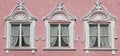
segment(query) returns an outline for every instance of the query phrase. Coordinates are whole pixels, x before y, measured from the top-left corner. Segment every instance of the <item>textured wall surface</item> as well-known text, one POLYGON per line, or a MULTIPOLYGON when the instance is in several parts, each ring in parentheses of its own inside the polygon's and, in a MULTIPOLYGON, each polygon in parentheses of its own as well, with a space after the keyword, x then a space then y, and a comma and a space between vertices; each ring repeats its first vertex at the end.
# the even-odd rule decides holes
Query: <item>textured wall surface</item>
MULTIPOLYGON (((104 5, 109 12, 113 15, 117 17, 118 20, 115 21, 116 31, 116 37, 119 39, 114 39, 115 41, 115 48, 117 48, 116 54, 114 55, 112 55, 111 51, 90 51, 89 55, 88 53, 87 55, 84 50, 85 46, 85 42, 83 42, 80 40, 79 39, 76 43, 74 40, 74 48, 76 48, 76 51, 46 51, 42 50, 46 47, 46 41, 39 40, 37 41, 34 40, 35 44, 35 46, 37 49, 37 50, 34 55, 33 53, 32 55, 31 51, 11 51, 7 54, 6 54, 4 49, 6 46, 6 39, 3 38, 4 34, 5 24, 4 17, 8 15, 9 15, 12 10, 16 5, 16 3, 19 1, 17 0, 0 0, 0 56, 119 56, 120 54, 120 42, 119 44, 120 40, 120 19, 119 21, 120 17, 120 0, 102 0, 102 5, 104 5)), ((69 10, 69 13, 75 17, 76 17, 75 28, 75 33, 74 31, 75 36, 74 39, 77 36, 82 36, 86 35, 84 33, 84 25, 82 20, 80 19, 86 14, 96 5, 93 3, 97 1, 95 0, 21 0, 26 3, 25 4, 25 5, 29 11, 30 11, 32 15, 36 16, 38 19, 38 21, 36 21, 36 28, 35 26, 36 35, 37 37, 41 35, 44 39, 45 37, 45 28, 43 18, 44 16, 48 15, 48 14, 56 5, 56 3, 61 2, 63 2, 65 7, 68 12, 69 10)), ((84 38, 86 37, 81 37, 84 38)))

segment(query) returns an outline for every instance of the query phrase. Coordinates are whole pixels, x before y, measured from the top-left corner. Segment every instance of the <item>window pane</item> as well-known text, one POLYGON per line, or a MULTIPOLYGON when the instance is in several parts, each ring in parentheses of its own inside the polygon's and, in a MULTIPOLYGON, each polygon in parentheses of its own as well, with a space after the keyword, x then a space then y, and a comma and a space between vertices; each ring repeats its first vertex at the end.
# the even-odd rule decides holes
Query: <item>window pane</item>
POLYGON ((11 25, 11 35, 14 36, 19 36, 20 30, 19 25, 15 24, 11 25))
POLYGON ((53 47, 58 46, 58 25, 50 25, 50 37, 51 35, 50 40, 50 46, 53 47))
POLYGON ((58 25, 50 25, 50 35, 53 36, 58 36, 58 25))
POLYGON ((69 37, 61 37, 61 46, 68 46, 69 44, 69 37))
POLYGON ((61 46, 68 46, 69 44, 69 25, 61 25, 61 46))
POLYGON ((108 32, 109 28, 108 30, 108 25, 100 25, 100 35, 103 36, 108 36, 108 32))
POLYGON ((58 47, 58 37, 51 37, 50 40, 50 46, 53 47, 58 47))
POLYGON ((23 24, 22 27, 22 46, 30 46, 30 25, 28 24, 23 24))
POLYGON ((90 47, 98 47, 98 25, 90 25, 90 30, 89 28, 90 32, 90 47))
POLYGON ((30 37, 24 37, 23 35, 22 40, 22 46, 30 46, 30 37))
POLYGON ((98 47, 98 37, 90 37, 90 47, 98 47))
POLYGON ((109 47, 109 43, 108 36, 109 38, 108 33, 109 28, 108 30, 108 25, 100 25, 100 46, 103 47, 109 47))
POLYGON ((108 37, 104 37, 104 36, 100 38, 100 46, 103 47, 109 47, 109 42, 108 37))
POLYGON ((19 26, 20 25, 15 24, 11 25, 11 38, 9 39, 11 39, 10 43, 12 44, 9 45, 14 46, 19 46, 19 35, 20 31, 19 26))
POLYGON ((61 25, 61 35, 64 36, 69 36, 69 25, 61 25))
POLYGON ((98 36, 98 26, 96 25, 90 25, 90 36, 98 36))

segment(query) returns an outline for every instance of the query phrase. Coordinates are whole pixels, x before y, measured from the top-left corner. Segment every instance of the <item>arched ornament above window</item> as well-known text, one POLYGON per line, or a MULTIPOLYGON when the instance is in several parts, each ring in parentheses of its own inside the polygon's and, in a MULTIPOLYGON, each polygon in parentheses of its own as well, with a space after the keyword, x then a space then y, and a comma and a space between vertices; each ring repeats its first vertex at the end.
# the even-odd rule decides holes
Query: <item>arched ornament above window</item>
POLYGON ((52 20, 67 20, 67 17, 63 14, 60 13, 53 15, 52 20))
POLYGON ((15 8, 11 11, 10 16, 9 14, 6 18, 5 16, 5 21, 14 21, 12 22, 17 21, 19 22, 20 21, 26 21, 35 20, 36 22, 37 18, 36 17, 32 15, 26 7, 27 6, 24 6, 25 3, 20 1, 17 3, 17 7, 16 5, 15 8))
POLYGON ((97 11, 99 12, 95 12, 90 15, 90 19, 88 20, 93 21, 99 21, 97 20, 101 21, 104 21, 109 20, 107 16, 107 14, 106 14, 101 11, 97 11))
POLYGON ((19 11, 21 12, 17 12, 14 14, 13 14, 12 18, 13 16, 13 20, 24 20, 29 18, 29 17, 26 13, 19 11))
POLYGON ((45 20, 61 20, 65 21, 63 20, 67 21, 65 20, 75 21, 76 19, 71 15, 70 14, 68 11, 67 12, 63 5, 63 3, 57 3, 57 5, 47 16, 42 19, 45 20))
POLYGON ((101 3, 101 1, 97 1, 95 4, 95 5, 91 11, 90 9, 90 12, 81 19, 84 21, 110 21, 118 19, 117 18, 111 15, 108 11, 101 3))

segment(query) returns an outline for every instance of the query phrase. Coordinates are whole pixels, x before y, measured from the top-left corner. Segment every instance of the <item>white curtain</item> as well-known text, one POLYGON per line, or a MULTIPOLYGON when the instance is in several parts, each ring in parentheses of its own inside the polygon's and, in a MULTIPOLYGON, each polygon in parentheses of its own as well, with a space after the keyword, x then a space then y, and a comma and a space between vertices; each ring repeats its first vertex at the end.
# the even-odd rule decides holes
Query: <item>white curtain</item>
POLYGON ((109 47, 109 42, 108 37, 101 37, 100 41, 101 45, 101 47, 109 47))
POLYGON ((100 39, 101 47, 109 47, 109 43, 108 36, 108 25, 101 25, 100 30, 100 34, 101 38, 100 39))
POLYGON ((50 30, 50 36, 51 34, 50 40, 50 44, 52 47, 55 46, 56 43, 58 38, 58 25, 51 25, 50 30))
POLYGON ((69 29, 68 25, 62 25, 61 27, 61 31, 62 39, 60 40, 63 40, 65 44, 69 44, 69 29))
POLYGON ((98 33, 98 29, 97 25, 90 25, 90 47, 95 47, 96 42, 98 33))
POLYGON ((22 33, 25 44, 25 45, 29 46, 30 44, 30 25, 23 25, 22 28, 22 33))
POLYGON ((11 28, 11 38, 9 39, 11 39, 10 43, 12 44, 9 45, 13 46, 16 46, 19 39, 18 40, 19 36, 19 25, 12 25, 11 28))

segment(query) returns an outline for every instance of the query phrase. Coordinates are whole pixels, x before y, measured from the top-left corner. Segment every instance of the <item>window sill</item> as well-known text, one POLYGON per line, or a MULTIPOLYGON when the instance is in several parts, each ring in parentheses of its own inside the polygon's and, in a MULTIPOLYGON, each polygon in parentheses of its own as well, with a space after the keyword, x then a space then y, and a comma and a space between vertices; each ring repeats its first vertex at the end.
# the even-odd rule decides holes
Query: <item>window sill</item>
POLYGON ((28 47, 30 48, 26 47, 22 47, 20 48, 5 48, 4 50, 16 51, 33 51, 31 50, 37 51, 37 49, 36 48, 32 48, 28 47))
POLYGON ((94 51, 110 51, 114 50, 117 51, 117 49, 113 48, 115 49, 109 48, 86 48, 83 50, 87 51, 85 50, 94 51))
POLYGON ((76 51, 76 48, 45 48, 42 50, 47 51, 76 51))

